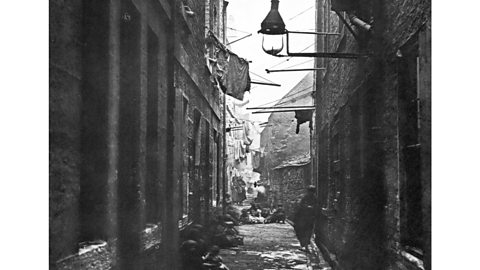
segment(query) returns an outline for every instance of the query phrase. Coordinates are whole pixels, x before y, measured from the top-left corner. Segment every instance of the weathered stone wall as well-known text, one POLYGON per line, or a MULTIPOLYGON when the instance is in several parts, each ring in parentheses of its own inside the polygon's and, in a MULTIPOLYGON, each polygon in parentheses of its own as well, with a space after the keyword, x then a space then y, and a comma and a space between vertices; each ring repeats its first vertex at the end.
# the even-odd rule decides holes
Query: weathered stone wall
MULTIPOLYGON (((204 4, 195 0, 187 3, 196 16, 187 16, 180 1, 133 0, 111 1, 69 1, 53 1, 50 5, 50 242, 50 264, 52 269, 178 269, 179 230, 191 222, 207 222, 214 194, 212 186, 222 186, 223 130, 220 106, 221 98, 218 88, 213 87, 205 57, 205 29, 204 4), (192 126, 198 114, 200 123, 200 141, 193 137, 192 126), (190 161, 197 148, 199 164, 190 161), (83 241, 91 250, 79 248, 83 241), (195 195, 188 199, 188 192, 195 195)), ((223 20, 222 8, 217 19, 223 20)))
POLYGON ((76 250, 79 231, 79 223, 78 198, 80 191, 80 165, 81 161, 80 152, 81 123, 80 125, 82 103, 81 92, 82 79, 81 50, 82 1, 71 1, 69 6, 64 6, 62 1, 50 1, 50 26, 49 33, 50 59, 49 72, 50 80, 49 103, 49 136, 50 140, 49 151, 50 180, 49 185, 49 242, 58 244, 50 246, 50 258, 58 258, 70 254, 76 250), (68 22, 63 20, 69 18, 68 22))
POLYGON ((271 190, 270 194, 274 196, 273 205, 283 204, 287 218, 292 219, 298 204, 304 193, 305 195, 305 189, 310 185, 311 163, 301 166, 291 166, 273 170, 270 190, 271 190))
MULTIPOLYGON (((373 16, 374 32, 371 36, 360 34, 367 41, 359 45, 337 19, 337 15, 333 13, 323 21, 317 20, 319 31, 344 33, 340 38, 319 39, 322 48, 332 51, 347 52, 370 52, 374 55, 366 59, 349 60, 333 59, 317 61, 317 65, 324 65, 327 69, 325 75, 317 73, 316 89, 317 115, 316 130, 318 135, 317 150, 318 182, 321 205, 324 209, 317 230, 318 241, 325 245, 344 269, 416 269, 415 265, 406 261, 402 255, 401 232, 402 187, 399 181, 405 173, 402 164, 402 156, 398 141, 399 118, 402 113, 399 103, 399 92, 397 51, 408 42, 416 38, 416 34, 430 31, 424 27, 430 21, 430 1, 405 1, 392 2, 374 1, 362 1, 362 8, 358 15, 365 18, 373 16)), ((426 70, 419 79, 424 81, 423 93, 430 91, 428 83, 430 74, 426 70)), ((428 153, 422 157, 428 160, 430 142, 428 137, 421 146, 428 153)), ((427 62, 420 68, 429 66, 429 56, 421 53, 420 58, 427 62)), ((425 95, 420 103, 429 105, 429 96, 425 95)), ((429 184, 429 175, 423 175, 422 182, 429 184)), ((428 108, 422 113, 426 119, 430 119, 428 108)), ((424 190, 424 197, 429 198, 428 184, 424 190)), ((423 208, 429 209, 429 202, 424 200, 423 208)), ((429 134, 429 126, 419 135, 429 134)), ((323 6, 319 0, 321 8, 329 11, 329 6, 323 6)), ((426 241, 424 246, 427 251, 430 243, 426 241)), ((424 215, 429 216, 429 210, 425 210, 424 215)), ((425 253, 427 266, 429 255, 425 253)), ((424 172, 429 171, 427 162, 424 172)))
MULTIPOLYGON (((268 120, 268 126, 262 131, 260 145, 265 148, 265 160, 262 177, 270 181, 273 168, 285 161, 298 156, 306 155, 310 153, 310 131, 308 122, 302 124, 299 129, 299 133, 296 135, 297 122, 295 116, 295 112, 286 112, 272 113, 268 120)), ((274 106, 278 107, 285 106, 299 106, 312 105, 313 81, 313 73, 309 73, 274 106)))

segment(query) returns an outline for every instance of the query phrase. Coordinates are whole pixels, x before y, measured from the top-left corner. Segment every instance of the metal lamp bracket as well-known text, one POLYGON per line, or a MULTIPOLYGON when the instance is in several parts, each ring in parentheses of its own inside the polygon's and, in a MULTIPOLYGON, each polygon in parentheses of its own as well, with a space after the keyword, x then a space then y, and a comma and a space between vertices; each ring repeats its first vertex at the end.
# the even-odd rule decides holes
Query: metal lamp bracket
POLYGON ((310 53, 306 52, 290 52, 289 47, 289 33, 304 34, 327 35, 341 35, 337 33, 313 32, 293 31, 286 31, 286 43, 287 55, 274 55, 280 57, 307 57, 330 58, 335 58, 354 59, 362 57, 367 57, 372 55, 368 53, 348 53, 326 52, 314 52, 310 53))

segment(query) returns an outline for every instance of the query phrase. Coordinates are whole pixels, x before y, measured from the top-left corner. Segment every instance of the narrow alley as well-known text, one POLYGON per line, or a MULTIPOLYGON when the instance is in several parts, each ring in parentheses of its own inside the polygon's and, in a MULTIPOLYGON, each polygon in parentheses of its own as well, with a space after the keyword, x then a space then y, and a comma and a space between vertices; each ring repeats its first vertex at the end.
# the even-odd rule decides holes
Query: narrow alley
POLYGON ((290 224, 272 223, 268 224, 249 224, 238 226, 239 234, 244 237, 244 245, 233 248, 221 250, 220 254, 223 258, 224 263, 232 270, 265 269, 263 270, 274 269, 298 269, 313 270, 322 269, 324 270, 331 269, 318 251, 318 248, 313 248, 311 253, 308 254, 300 250, 300 245, 290 224))
POLYGON ((431 91, 430 87, 431 35, 430 1, 328 0, 282 1, 276 0, 118 0, 73 0, 69 1, 50 1, 49 181, 49 269, 158 270, 248 269, 430 270, 431 250, 431 161, 431 91))

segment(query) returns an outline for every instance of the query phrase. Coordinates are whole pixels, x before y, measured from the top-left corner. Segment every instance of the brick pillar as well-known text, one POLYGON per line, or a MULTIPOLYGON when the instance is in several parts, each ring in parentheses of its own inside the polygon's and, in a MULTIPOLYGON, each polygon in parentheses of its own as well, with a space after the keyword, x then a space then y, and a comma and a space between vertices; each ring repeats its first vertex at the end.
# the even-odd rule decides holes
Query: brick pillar
POLYGON ((117 249, 119 269, 143 269, 143 263, 141 258, 142 246, 140 233, 144 228, 144 196, 143 191, 145 164, 145 119, 146 95, 145 70, 146 66, 145 55, 146 39, 145 22, 138 7, 133 4, 131 0, 122 0, 120 12, 120 107, 119 136, 118 181, 118 240, 117 249))
POLYGON ((162 250, 165 257, 165 265, 171 269, 178 269, 179 265, 178 250, 179 246, 178 231, 178 222, 175 208, 176 190, 175 183, 179 180, 176 166, 178 165, 175 153, 175 142, 175 131, 176 127, 175 110, 176 105, 175 70, 176 57, 175 55, 178 50, 179 38, 175 33, 180 33, 175 19, 181 15, 177 12, 181 9, 175 0, 168 1, 171 10, 172 8, 171 20, 167 27, 167 60, 166 64, 167 68, 166 78, 167 100, 166 113, 167 117, 166 134, 166 176, 164 180, 164 195, 165 195, 162 219, 162 250))

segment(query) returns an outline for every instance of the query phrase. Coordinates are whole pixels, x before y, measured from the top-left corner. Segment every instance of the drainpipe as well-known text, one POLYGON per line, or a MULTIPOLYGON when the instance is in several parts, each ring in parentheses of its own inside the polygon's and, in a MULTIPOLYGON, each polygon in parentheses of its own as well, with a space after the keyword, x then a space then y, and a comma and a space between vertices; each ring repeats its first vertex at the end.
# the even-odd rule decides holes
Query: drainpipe
POLYGON ((227 137, 226 130, 226 118, 227 114, 226 105, 226 93, 224 93, 223 96, 223 173, 222 178, 223 182, 222 187, 222 208, 224 216, 226 213, 226 211, 225 207, 226 203, 227 183, 227 178, 226 174, 227 174, 226 162, 227 158, 226 151, 226 135, 227 137))
POLYGON ((347 14, 349 15, 349 19, 352 24, 363 29, 364 30, 368 32, 371 30, 372 26, 369 24, 365 22, 359 18, 354 14, 347 14))

